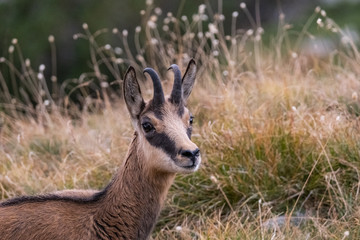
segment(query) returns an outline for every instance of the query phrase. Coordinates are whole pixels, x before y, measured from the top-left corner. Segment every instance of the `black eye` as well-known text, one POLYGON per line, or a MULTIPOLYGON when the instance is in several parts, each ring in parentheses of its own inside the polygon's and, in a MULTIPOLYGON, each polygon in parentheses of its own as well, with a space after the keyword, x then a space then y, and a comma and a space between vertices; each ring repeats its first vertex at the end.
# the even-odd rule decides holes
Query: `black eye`
POLYGON ((154 130, 154 126, 149 122, 146 122, 142 124, 142 126, 145 132, 147 133, 153 130, 154 130))
POLYGON ((192 125, 194 121, 194 117, 192 116, 191 115, 189 121, 190 125, 192 125))

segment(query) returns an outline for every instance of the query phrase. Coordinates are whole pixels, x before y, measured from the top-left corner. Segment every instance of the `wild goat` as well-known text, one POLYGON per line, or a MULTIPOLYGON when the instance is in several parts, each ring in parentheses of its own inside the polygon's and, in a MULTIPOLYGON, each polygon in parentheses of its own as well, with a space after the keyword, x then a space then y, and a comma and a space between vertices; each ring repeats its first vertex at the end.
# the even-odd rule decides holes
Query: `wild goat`
POLYGON ((129 148, 126 159, 113 178, 109 185, 102 191, 69 190, 46 195, 17 197, 0 203, 0 240, 12 239, 40 240, 47 239, 53 240, 106 239, 148 239, 155 224, 168 190, 174 179, 176 173, 190 173, 197 170, 201 161, 200 152, 197 146, 190 140, 191 136, 193 117, 186 107, 186 103, 194 84, 196 72, 196 63, 191 60, 182 79, 178 65, 173 64, 170 68, 174 73, 174 85, 170 96, 165 98, 158 74, 151 68, 144 69, 144 73, 150 74, 154 88, 153 99, 146 103, 143 99, 136 76, 134 68, 130 66, 124 77, 123 90, 125 100, 135 131, 134 136, 129 148))

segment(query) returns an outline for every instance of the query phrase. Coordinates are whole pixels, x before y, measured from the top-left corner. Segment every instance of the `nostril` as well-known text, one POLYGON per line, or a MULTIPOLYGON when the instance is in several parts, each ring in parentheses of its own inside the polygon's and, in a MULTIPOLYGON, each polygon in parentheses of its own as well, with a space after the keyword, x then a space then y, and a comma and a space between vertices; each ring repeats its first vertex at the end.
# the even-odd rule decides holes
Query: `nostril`
POLYGON ((198 157, 200 153, 200 151, 198 148, 193 151, 187 150, 185 150, 181 151, 181 155, 184 157, 191 158, 198 157))
POLYGON ((193 152, 188 150, 185 150, 181 152, 181 155, 184 157, 190 158, 193 157, 193 152))

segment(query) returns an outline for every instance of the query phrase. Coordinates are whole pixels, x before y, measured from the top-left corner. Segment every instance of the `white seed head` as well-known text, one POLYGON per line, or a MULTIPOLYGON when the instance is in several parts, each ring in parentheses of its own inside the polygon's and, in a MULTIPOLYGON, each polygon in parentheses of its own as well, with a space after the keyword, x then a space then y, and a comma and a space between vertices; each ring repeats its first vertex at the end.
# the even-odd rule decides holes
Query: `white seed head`
POLYGON ((297 112, 297 108, 294 106, 291 107, 292 111, 297 112))
POLYGON ((217 50, 215 50, 212 52, 213 56, 217 57, 219 55, 219 51, 217 50))
POLYGON ((198 22, 200 20, 200 16, 198 14, 194 14, 193 16, 192 14, 192 19, 194 22, 198 22))
POLYGON ((48 40, 51 44, 52 43, 55 41, 55 37, 53 35, 49 35, 48 40))
POLYGON ((4 57, 0 57, 0 63, 1 63, 5 62, 5 58, 4 57))
POLYGON ((349 231, 345 231, 344 233, 344 237, 350 236, 348 235, 350 234, 349 231))
POLYGON ((158 19, 159 18, 155 15, 153 15, 150 17, 150 21, 156 22, 158 19))
POLYGON ((250 36, 253 35, 254 32, 253 29, 250 29, 246 31, 246 35, 250 36))
POLYGON ((162 29, 163 29, 164 32, 167 32, 169 30, 169 26, 167 25, 163 25, 162 29))
POLYGON ((336 121, 340 121, 341 119, 342 118, 338 115, 336 118, 336 121))
POLYGON ((219 16, 219 20, 222 21, 226 20, 225 19, 225 15, 221 14, 219 16))
POLYGON ((167 12, 167 17, 172 18, 173 16, 172 12, 167 12))
POLYGON ((264 29, 262 27, 258 27, 260 28, 257 28, 257 34, 263 34, 264 33, 264 29))
POLYGON ((291 57, 295 59, 296 58, 298 57, 298 54, 295 52, 291 52, 291 57))
POLYGON ((9 53, 13 53, 14 51, 14 46, 12 45, 10 45, 8 51, 9 53))
POLYGON ((128 30, 124 29, 122 32, 122 35, 125 37, 129 36, 128 35, 128 30))
POLYGON ((209 19, 208 15, 204 14, 200 16, 200 19, 203 21, 207 21, 209 19))
POLYGON ((150 29, 155 29, 157 27, 156 23, 152 21, 148 21, 147 23, 148 27, 152 28, 150 29))
POLYGON ((157 6, 154 10, 155 14, 159 16, 162 14, 162 9, 158 7, 157 6))
POLYGON ((178 232, 181 232, 182 231, 182 227, 180 226, 176 226, 175 230, 178 232))
POLYGON ((44 101, 44 105, 46 106, 50 105, 50 101, 47 99, 45 100, 44 101))
POLYGON ((321 11, 321 7, 319 6, 318 5, 315 9, 315 12, 318 13, 321 11))
POLYGON ((182 17, 181 15, 181 20, 185 22, 186 20, 187 22, 187 16, 183 15, 182 17))
POLYGON ((83 23, 82 26, 82 27, 84 30, 88 29, 88 24, 87 23, 83 23))
POLYGON ((325 10, 321 10, 320 12, 321 16, 326 17, 326 11, 325 10))
POLYGON ((235 10, 232 14, 233 19, 234 18, 238 17, 239 13, 236 11, 235 10))
POLYGON ((153 0, 146 0, 146 5, 148 5, 148 6, 153 4, 153 0))
POLYGON ((216 26, 212 23, 211 23, 209 24, 208 25, 209 31, 213 34, 217 34, 218 32, 218 30, 216 26))
POLYGON ((37 76, 37 78, 40 80, 44 78, 42 77, 44 77, 42 73, 38 73, 37 76))
POLYGON ((28 59, 25 59, 25 65, 26 67, 30 67, 31 63, 30 59, 26 58, 28 59))
POLYGON ((219 40, 218 39, 214 39, 213 41, 212 39, 212 44, 215 48, 216 47, 219 45, 219 40))
POLYGON ((352 94, 352 98, 354 101, 358 100, 358 96, 357 92, 353 92, 352 94))
POLYGON ((206 7, 206 5, 205 4, 201 4, 200 6, 199 4, 198 10, 199 14, 204 14, 206 7))
POLYGON ((123 51, 120 47, 115 47, 114 52, 116 53, 114 54, 120 55, 124 52, 123 51))
POLYGON ((320 121, 323 122, 325 121, 325 116, 323 115, 320 116, 320 121))
POLYGON ((145 10, 141 10, 140 13, 140 15, 143 15, 141 16, 145 15, 146 11, 145 10))
POLYGON ((318 18, 316 22, 319 27, 323 27, 324 25, 324 23, 323 23, 321 18, 318 18))
POLYGON ((246 7, 246 3, 245 2, 241 2, 240 4, 240 8, 243 9, 247 8, 246 7))
POLYGON ((165 24, 169 24, 170 22, 170 18, 166 17, 165 19, 164 17, 163 23, 165 24))
POLYGON ((13 45, 16 45, 18 43, 18 39, 17 38, 13 38, 11 42, 12 42, 13 45))
POLYGON ((225 38, 228 42, 229 41, 231 40, 231 36, 230 35, 226 35, 225 38))
POLYGON ((226 70, 224 70, 222 74, 224 75, 222 76, 226 76, 224 77, 228 76, 229 72, 226 70))
POLYGON ((138 33, 141 31, 141 26, 137 26, 135 29, 135 32, 138 33))
POLYGON ((205 37, 208 38, 210 38, 212 34, 208 31, 205 32, 205 37))
POLYGON ((154 38, 151 39, 151 44, 153 45, 157 45, 158 43, 158 39, 154 38))
POLYGON ((39 71, 42 72, 45 70, 45 66, 46 65, 42 64, 40 65, 39 66, 39 71))
POLYGON ((109 44, 107 44, 104 46, 105 50, 110 50, 111 49, 111 45, 109 44))
POLYGON ((74 40, 77 40, 78 39, 78 35, 76 34, 74 34, 73 37, 74 40))
POLYGON ((198 32, 197 35, 198 38, 200 39, 204 37, 204 36, 203 32, 198 32))
POLYGON ((51 78, 50 78, 52 82, 57 82, 57 77, 55 76, 51 76, 51 78))
POLYGON ((104 81, 100 83, 100 85, 102 88, 106 88, 109 87, 109 83, 104 81))
POLYGON ((118 29, 119 28, 113 28, 112 31, 113 34, 117 34, 119 32, 118 29))

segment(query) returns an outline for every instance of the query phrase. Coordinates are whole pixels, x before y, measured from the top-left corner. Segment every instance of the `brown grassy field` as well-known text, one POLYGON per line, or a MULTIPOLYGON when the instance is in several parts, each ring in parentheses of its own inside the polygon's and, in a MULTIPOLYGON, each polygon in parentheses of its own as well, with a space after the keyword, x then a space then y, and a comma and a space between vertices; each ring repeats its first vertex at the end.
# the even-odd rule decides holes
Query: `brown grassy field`
MULTIPOLYGON (((85 23, 83 32, 73 37, 87 40, 90 47, 90 61, 94 68, 77 79, 79 93, 88 107, 80 111, 73 108, 68 94, 54 101, 47 92, 52 86, 44 85, 43 69, 35 70, 26 59, 21 67, 12 63, 11 58, 1 58, 1 62, 14 71, 14 78, 28 82, 28 94, 34 97, 36 104, 33 108, 25 100, 15 101, 4 86, 5 80, 0 74, 2 97, 0 144, 0 187, 1 199, 27 194, 36 194, 71 188, 98 189, 106 185, 124 157, 133 132, 123 100, 112 96, 105 83, 112 78, 112 84, 121 83, 121 71, 129 65, 134 65, 139 72, 147 65, 159 70, 166 86, 172 84, 172 77, 165 69, 176 62, 183 70, 190 58, 194 57, 198 65, 197 82, 189 101, 190 107, 195 117, 194 140, 201 150, 203 159, 202 167, 195 174, 178 176, 169 193, 166 204, 153 235, 155 239, 360 239, 360 136, 359 125, 360 103, 358 97, 360 86, 359 52, 352 40, 328 17, 321 16, 318 8, 309 19, 309 25, 317 22, 319 28, 326 28, 319 23, 325 23, 329 31, 344 39, 337 50, 321 57, 303 52, 297 43, 310 34, 306 25, 295 39, 288 36, 289 25, 280 21, 274 40, 264 44, 262 38, 264 30, 260 28, 245 30, 234 28, 231 35, 223 34, 221 14, 209 15, 209 21, 200 20, 206 9, 203 5, 193 20, 173 18, 169 13, 161 23, 151 4, 143 13, 145 25, 135 30, 136 54, 127 48, 128 31, 111 30, 118 36, 123 53, 117 48, 109 45, 99 46, 96 36, 102 32, 91 32, 85 23), (88 98, 86 88, 92 80, 100 84, 104 100, 88 98)), ((14 40, 11 55, 22 57, 19 43, 14 40)), ((143 91, 150 97, 152 89, 149 81, 142 84, 143 91)))

